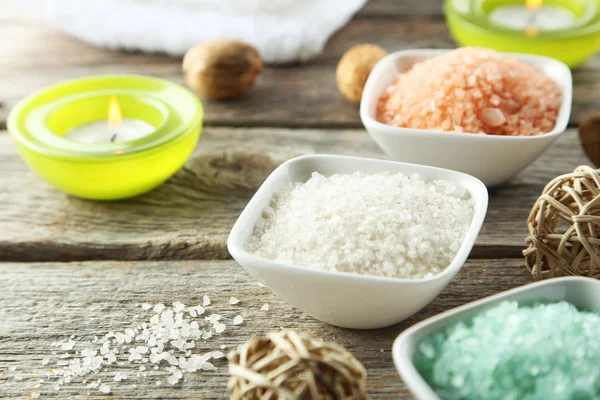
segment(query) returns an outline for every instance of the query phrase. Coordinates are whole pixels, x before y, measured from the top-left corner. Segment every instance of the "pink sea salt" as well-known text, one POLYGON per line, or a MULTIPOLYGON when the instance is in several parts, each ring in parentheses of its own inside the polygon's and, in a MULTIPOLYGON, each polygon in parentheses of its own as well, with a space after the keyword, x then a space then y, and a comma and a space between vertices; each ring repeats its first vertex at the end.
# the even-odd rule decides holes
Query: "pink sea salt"
POLYGON ((379 100, 377 110, 377 120, 393 126, 421 129, 502 135, 525 136, 539 135, 551 131, 556 123, 562 100, 562 92, 558 84, 535 67, 522 63, 511 57, 486 49, 466 47, 417 63, 407 72, 399 75, 396 81, 389 86, 379 100))

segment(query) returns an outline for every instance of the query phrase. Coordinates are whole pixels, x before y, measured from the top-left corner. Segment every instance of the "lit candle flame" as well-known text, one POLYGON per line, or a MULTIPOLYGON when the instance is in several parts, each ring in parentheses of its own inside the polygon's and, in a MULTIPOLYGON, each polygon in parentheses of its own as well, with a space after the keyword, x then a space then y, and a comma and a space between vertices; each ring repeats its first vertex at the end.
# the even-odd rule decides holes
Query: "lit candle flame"
POLYGON ((526 7, 529 13, 529 21, 528 26, 525 30, 526 36, 531 37, 538 35, 538 30, 535 25, 537 15, 537 11, 542 7, 543 0, 526 0, 526 7))
POLYGON ((528 10, 532 11, 537 10, 542 7, 543 1, 544 0, 526 0, 526 6, 528 10))
POLYGON ((117 133, 121 130, 122 126, 123 119, 119 103, 117 97, 113 95, 109 98, 108 115, 107 119, 108 121, 108 126, 111 132, 117 133))

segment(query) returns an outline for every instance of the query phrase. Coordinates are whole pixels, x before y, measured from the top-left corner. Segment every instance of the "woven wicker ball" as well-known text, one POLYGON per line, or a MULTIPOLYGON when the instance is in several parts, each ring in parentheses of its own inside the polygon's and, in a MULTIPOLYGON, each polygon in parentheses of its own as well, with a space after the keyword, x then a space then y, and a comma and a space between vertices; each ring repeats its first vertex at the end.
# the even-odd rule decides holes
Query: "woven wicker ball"
POLYGON ((537 280, 563 276, 582 276, 600 279, 600 171, 587 166, 580 166, 573 173, 560 176, 551 181, 545 188, 542 194, 536 202, 528 218, 529 235, 526 240, 528 247, 524 252, 526 267, 537 280))
POLYGON ((366 371, 360 362, 342 346, 324 342, 305 333, 301 333, 290 330, 273 332, 264 337, 253 337, 236 351, 232 351, 228 356, 230 377, 228 383, 228 392, 233 400, 245 400, 330 399, 351 399, 356 400, 367 399, 366 387, 366 371))

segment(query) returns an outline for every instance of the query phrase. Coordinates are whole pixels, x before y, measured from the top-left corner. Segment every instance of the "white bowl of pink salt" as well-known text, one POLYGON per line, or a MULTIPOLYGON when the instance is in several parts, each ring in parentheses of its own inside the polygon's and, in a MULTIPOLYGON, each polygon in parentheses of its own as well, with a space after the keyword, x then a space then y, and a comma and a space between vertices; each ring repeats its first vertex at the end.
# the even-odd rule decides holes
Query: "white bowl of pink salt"
POLYGON ((418 165, 372 159, 327 155, 310 155, 289 160, 277 168, 264 182, 235 223, 228 240, 228 248, 232 256, 244 269, 277 295, 308 314, 324 322, 347 328, 370 329, 393 325, 414 314, 433 300, 446 286, 463 265, 472 248, 486 214, 488 197, 486 187, 474 177, 454 171, 418 165))
POLYGON ((431 49, 400 51, 386 56, 373 69, 366 83, 360 107, 361 120, 370 134, 383 150, 396 160, 451 169, 473 175, 489 186, 501 184, 516 175, 546 150, 567 127, 570 114, 572 97, 572 78, 569 68, 560 61, 545 57, 531 55, 498 53, 492 50, 475 48, 462 48, 457 50, 435 50, 431 49))

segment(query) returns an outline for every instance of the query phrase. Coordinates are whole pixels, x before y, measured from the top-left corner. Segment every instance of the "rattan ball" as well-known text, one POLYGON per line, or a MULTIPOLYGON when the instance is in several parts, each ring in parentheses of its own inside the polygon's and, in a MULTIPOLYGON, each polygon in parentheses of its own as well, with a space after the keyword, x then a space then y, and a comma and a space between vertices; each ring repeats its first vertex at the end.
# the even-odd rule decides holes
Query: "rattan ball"
POLYGON ((600 171, 587 166, 580 166, 572 173, 560 176, 551 181, 544 189, 542 194, 536 202, 528 218, 529 235, 526 240, 528 247, 524 252, 526 267, 537 280, 563 276, 582 276, 600 279, 600 171))
POLYGON ((253 337, 236 351, 232 351, 228 356, 230 377, 228 383, 228 392, 233 400, 254 400, 321 399, 356 400, 367 399, 366 386, 366 371, 360 362, 342 346, 324 342, 308 334, 289 330, 269 333, 266 337, 253 337))

